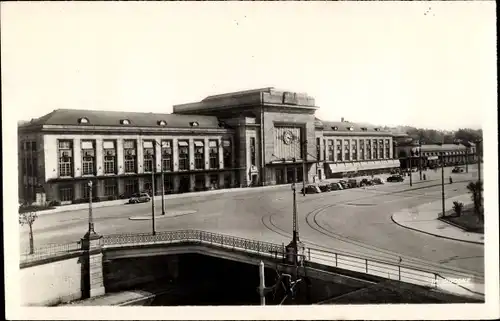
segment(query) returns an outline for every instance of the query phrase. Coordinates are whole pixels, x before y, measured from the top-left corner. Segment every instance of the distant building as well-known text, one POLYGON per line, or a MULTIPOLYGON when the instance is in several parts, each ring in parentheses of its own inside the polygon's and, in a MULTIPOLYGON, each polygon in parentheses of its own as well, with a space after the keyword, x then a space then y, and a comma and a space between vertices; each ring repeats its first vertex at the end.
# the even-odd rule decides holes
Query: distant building
POLYGON ((400 165, 394 157, 392 134, 377 127, 347 122, 329 122, 314 118, 317 107, 313 98, 303 93, 295 93, 269 88, 263 88, 207 97, 199 102, 176 105, 172 114, 139 113, 60 109, 18 127, 19 141, 19 198, 34 202, 37 195, 45 195, 47 200, 56 200, 66 204, 88 201, 88 179, 94 182, 94 195, 100 199, 115 199, 143 191, 151 191, 152 176, 155 176, 155 194, 161 194, 161 171, 164 175, 165 193, 179 193, 210 189, 291 183, 303 179, 303 161, 306 165, 305 180, 309 182, 352 174, 367 174, 385 172, 400 165))

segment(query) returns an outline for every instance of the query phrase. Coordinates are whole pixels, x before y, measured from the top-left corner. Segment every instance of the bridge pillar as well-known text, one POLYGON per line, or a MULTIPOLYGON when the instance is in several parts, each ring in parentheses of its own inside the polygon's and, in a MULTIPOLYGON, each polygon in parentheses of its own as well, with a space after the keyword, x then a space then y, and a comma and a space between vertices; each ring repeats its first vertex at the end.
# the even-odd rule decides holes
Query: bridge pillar
POLYGON ((81 240, 82 248, 83 252, 81 265, 82 267, 82 297, 87 298, 99 296, 104 294, 105 290, 103 276, 103 256, 100 241, 102 237, 94 233, 87 233, 81 240))

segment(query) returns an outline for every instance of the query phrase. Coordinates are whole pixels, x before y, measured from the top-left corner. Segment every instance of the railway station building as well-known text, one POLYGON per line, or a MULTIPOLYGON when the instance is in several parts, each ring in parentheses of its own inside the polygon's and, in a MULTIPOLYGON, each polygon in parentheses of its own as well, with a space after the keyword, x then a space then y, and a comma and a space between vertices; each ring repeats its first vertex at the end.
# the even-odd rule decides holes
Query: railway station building
POLYGON ((283 184, 305 180, 311 184, 328 178, 381 173, 401 166, 394 156, 392 134, 377 127, 343 121, 334 122, 320 120, 314 115, 318 108, 313 97, 303 93, 290 92, 271 88, 251 90, 210 96, 198 102, 175 105, 171 114, 118 112, 91 110, 60 109, 18 126, 19 158, 19 199, 31 202, 57 201, 66 204, 84 202, 88 197, 88 180, 94 181, 93 196, 100 200, 123 198, 142 191, 151 191, 153 178, 155 183, 155 194, 161 195, 163 182, 165 193, 181 193, 212 189, 283 184))

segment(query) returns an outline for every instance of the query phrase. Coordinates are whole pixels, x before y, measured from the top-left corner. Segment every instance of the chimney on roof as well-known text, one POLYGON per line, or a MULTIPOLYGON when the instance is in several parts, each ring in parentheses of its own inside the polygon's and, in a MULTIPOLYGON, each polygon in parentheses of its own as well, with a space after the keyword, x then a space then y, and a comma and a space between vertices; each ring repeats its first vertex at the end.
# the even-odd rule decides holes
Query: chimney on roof
POLYGON ((344 117, 341 117, 341 122, 344 122, 344 117))

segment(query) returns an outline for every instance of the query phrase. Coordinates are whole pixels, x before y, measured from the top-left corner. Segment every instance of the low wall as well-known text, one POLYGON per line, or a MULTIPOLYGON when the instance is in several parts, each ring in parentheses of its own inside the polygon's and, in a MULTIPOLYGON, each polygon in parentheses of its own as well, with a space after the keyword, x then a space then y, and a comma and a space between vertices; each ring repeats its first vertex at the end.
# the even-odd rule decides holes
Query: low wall
POLYGON ((42 264, 34 264, 23 267, 20 270, 21 297, 20 300, 22 306, 49 306, 76 300, 82 298, 82 272, 81 255, 68 255, 54 260, 45 262, 42 264))

